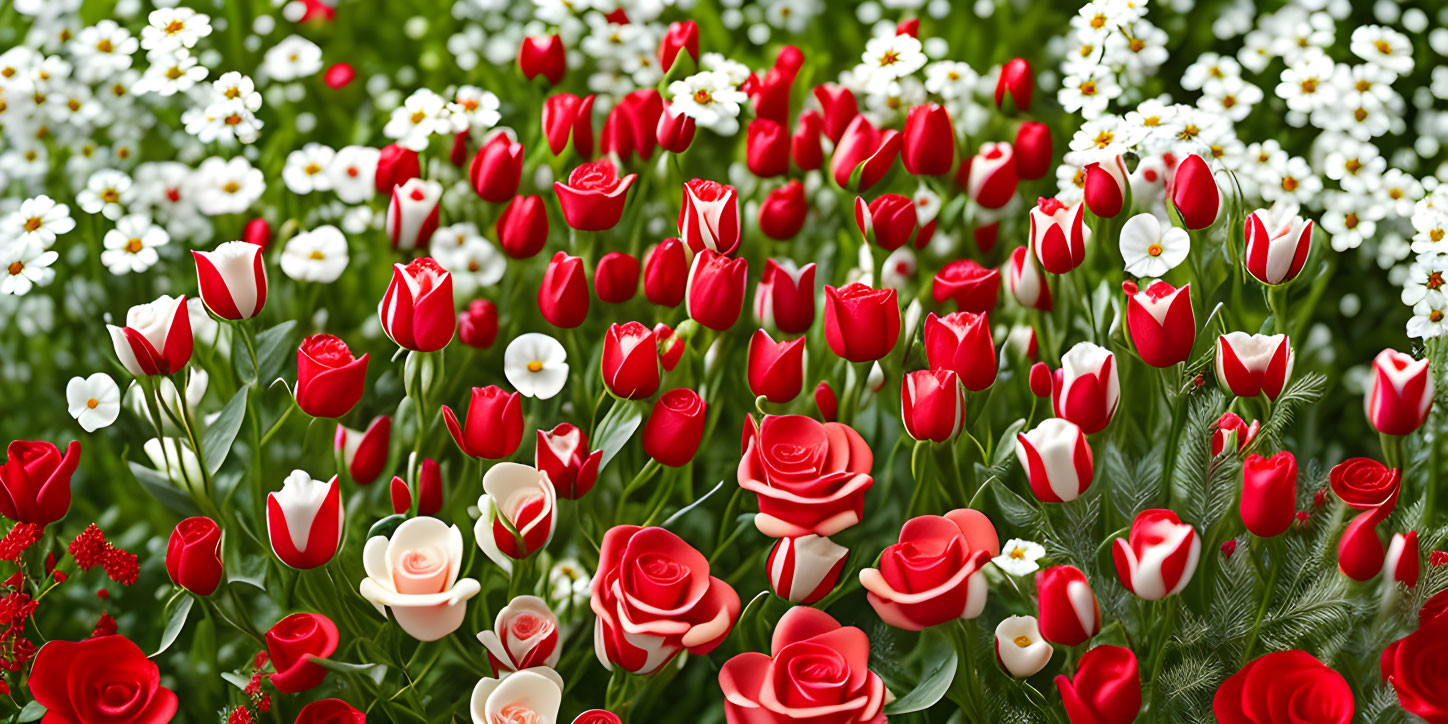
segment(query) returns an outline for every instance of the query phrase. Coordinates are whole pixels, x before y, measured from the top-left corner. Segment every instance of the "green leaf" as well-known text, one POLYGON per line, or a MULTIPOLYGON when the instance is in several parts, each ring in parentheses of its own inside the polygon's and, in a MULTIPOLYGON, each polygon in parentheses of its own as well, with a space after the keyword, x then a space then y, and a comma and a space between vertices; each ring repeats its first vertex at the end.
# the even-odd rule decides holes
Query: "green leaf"
POLYGON ((233 672, 222 672, 220 675, 221 678, 244 692, 250 684, 250 679, 233 672))
POLYGON ((167 650, 175 641, 183 629, 195 600, 190 594, 182 594, 172 611, 164 629, 160 643, 156 651, 147 658, 154 658, 167 650))
POLYGON ((370 675, 373 670, 381 665, 375 663, 359 664, 343 662, 324 658, 313 658, 312 661, 326 669, 340 673, 356 673, 366 675, 370 675))
POLYGON ((719 483, 694 502, 675 512, 660 524, 661 527, 667 528, 673 523, 703 503, 720 490, 722 489, 726 481, 722 480, 719 483))
POLYGON ((243 420, 245 414, 248 390, 244 387, 235 394, 201 436, 201 448, 207 465, 208 473, 214 475, 226 460, 243 420))
POLYGON ((36 721, 43 717, 47 711, 45 707, 37 701, 30 701, 25 706, 17 715, 16 722, 27 722, 36 721))
POLYGON ((407 516, 403 514, 394 514, 383 518, 374 523, 369 530, 366 538, 369 539, 378 536, 390 537, 395 530, 405 521, 407 516))
POLYGON ((610 462, 624 447, 643 421, 643 402, 620 400, 614 404, 623 406, 616 415, 612 409, 598 432, 597 437, 602 454, 599 466, 600 474, 610 462))
POLYGON ((1025 418, 1020 418, 1007 427, 1001 435, 993 451, 992 459, 990 462, 992 467, 1000 467, 1014 457, 1016 437, 1025 427, 1027 422, 1025 418))
POLYGON ((257 370, 252 369, 251 359, 244 345, 240 341, 233 343, 233 363, 241 379, 252 381, 271 380, 277 376, 288 352, 292 347, 292 334, 297 324, 296 320, 287 320, 257 335, 257 370))
POLYGON ((128 466, 136 479, 147 492, 165 507, 185 517, 200 515, 200 510, 188 494, 180 489, 166 476, 160 472, 132 461, 128 461, 128 466))
POLYGON ((938 703, 945 695, 954 679, 958 665, 958 657, 947 637, 927 631, 924 635, 926 650, 924 673, 918 683, 904 696, 886 705, 885 714, 893 716, 922 711, 938 703))

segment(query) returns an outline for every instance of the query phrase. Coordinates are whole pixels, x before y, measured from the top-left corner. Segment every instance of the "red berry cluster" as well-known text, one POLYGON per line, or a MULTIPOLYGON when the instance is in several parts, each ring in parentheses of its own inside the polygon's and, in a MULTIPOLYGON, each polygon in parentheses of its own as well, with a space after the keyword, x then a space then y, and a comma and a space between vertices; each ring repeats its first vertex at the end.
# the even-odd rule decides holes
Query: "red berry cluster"
POLYGON ((104 535, 95 524, 91 524, 69 545, 68 550, 82 570, 89 570, 97 565, 101 566, 112 580, 127 586, 134 584, 139 573, 138 556, 115 547, 105 539, 104 535))

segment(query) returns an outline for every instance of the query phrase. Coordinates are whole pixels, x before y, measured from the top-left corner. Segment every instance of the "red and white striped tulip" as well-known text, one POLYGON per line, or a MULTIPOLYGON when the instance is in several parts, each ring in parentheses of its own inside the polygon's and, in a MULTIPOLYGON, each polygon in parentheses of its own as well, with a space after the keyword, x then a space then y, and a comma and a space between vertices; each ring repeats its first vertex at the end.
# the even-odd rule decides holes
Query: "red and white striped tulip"
POLYGON ((1077 646, 1087 641, 1101 630, 1101 618, 1098 602, 1083 572, 1074 566, 1062 565, 1038 571, 1035 577, 1038 599, 1038 618, 1042 639, 1065 646, 1077 646))
POLYGON ((1381 433, 1391 435, 1407 435, 1418 429, 1426 420, 1432 405, 1435 387, 1428 359, 1417 360, 1410 355, 1386 348, 1376 356, 1372 364, 1372 375, 1364 401, 1365 412, 1371 425, 1381 433))
POLYGON ((1291 281, 1302 271, 1311 248, 1314 223, 1292 213, 1292 209, 1258 209, 1247 216, 1245 223, 1246 256, 1244 261, 1247 271, 1256 279, 1264 284, 1275 285, 1291 281))
POLYGON ((1114 355, 1103 347, 1087 342, 1079 342, 1062 357, 1062 367, 1053 372, 1051 390, 1054 414, 1078 425, 1084 433, 1091 434, 1104 429, 1114 415, 1120 400, 1120 386, 1114 355))
POLYGON ((107 325, 116 355, 127 371, 136 376, 173 374, 185 367, 193 352, 193 337, 185 295, 174 298, 164 295, 151 302, 134 306, 127 311, 124 326, 107 325))
POLYGON ((343 529, 344 509, 341 503, 339 483, 336 477, 325 483, 314 479, 304 471, 295 470, 284 480, 282 490, 268 493, 267 506, 267 531, 272 550, 284 564, 297 569, 312 569, 327 564, 337 552, 343 529))
POLYGON ((439 182, 413 177, 402 185, 393 187, 386 220, 386 231, 394 248, 406 251, 426 247, 438 225, 439 217, 439 202, 444 189, 439 182))
POLYGON ((493 630, 480 631, 476 637, 484 647, 495 676, 535 667, 555 667, 561 655, 559 624, 556 616, 542 598, 530 595, 514 597, 496 616, 493 630))
POLYGON ((850 551, 826 537, 810 534, 799 537, 780 538, 770 551, 766 564, 771 589, 782 598, 796 604, 809 605, 821 599, 836 587, 850 551))
POLYGON ((1295 354, 1286 335, 1255 335, 1237 331, 1220 336, 1216 345, 1216 372, 1219 383, 1226 386, 1238 397, 1252 397, 1262 393, 1275 402, 1291 376, 1295 354))
POLYGON ((1164 509, 1147 509, 1138 514, 1134 520, 1127 539, 1116 538, 1114 542, 1113 558, 1118 575, 1123 585, 1134 594, 1145 600, 1159 600, 1183 590, 1190 581, 1201 554, 1201 538, 1192 526, 1182 522, 1174 512, 1164 509))
POLYGON ((1154 367, 1163 368, 1188 360, 1196 340, 1195 318, 1190 295, 1190 284, 1177 288, 1162 280, 1155 280, 1142 291, 1134 282, 1123 282, 1123 289, 1128 298, 1126 320, 1131 339, 1143 361, 1154 367))
POLYGON ((197 270, 200 295, 204 304, 216 316, 230 320, 250 319, 259 314, 266 301, 268 286, 263 257, 264 247, 242 241, 223 242, 212 252, 192 251, 197 270))
POLYGON ((1005 277, 1007 287, 1011 294, 1023 307, 1045 311, 1052 309, 1052 297, 1048 286, 1029 246, 1021 246, 1014 250, 1008 262, 1005 277))
POLYGON ((1082 263, 1085 257, 1085 230, 1083 224, 1084 204, 1080 202, 1068 206, 1057 198, 1041 198, 1036 206, 1030 210, 1030 246, 1046 271, 1057 274, 1070 272, 1082 263))
POLYGON ((1074 500, 1087 490, 1093 479, 1093 456, 1086 437, 1075 423, 1059 418, 1047 418, 1030 431, 1017 434, 1015 447, 1018 460, 1027 474, 1030 487, 1034 495, 1043 502, 1058 503, 1074 500))

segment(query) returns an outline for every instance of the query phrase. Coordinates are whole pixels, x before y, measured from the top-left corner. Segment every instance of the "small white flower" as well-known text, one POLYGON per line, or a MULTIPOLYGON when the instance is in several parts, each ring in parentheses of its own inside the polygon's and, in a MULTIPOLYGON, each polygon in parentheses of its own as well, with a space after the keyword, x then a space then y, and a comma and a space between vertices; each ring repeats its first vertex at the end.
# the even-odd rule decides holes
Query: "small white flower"
POLYGON ((1058 100, 1065 111, 1074 113, 1079 110, 1084 118, 1091 119, 1103 114, 1110 100, 1120 95, 1122 90, 1109 70, 1104 66, 1098 66, 1091 71, 1078 75, 1069 76, 1063 79, 1061 88, 1058 92, 1058 100))
POLYGON ((1002 620, 995 630, 995 648, 1002 665, 1015 678, 1027 678, 1039 672, 1049 663, 1054 650, 1050 643, 1044 640, 1040 634, 1038 620, 1032 616, 1011 616, 1002 620))
POLYGON ((504 370, 506 378, 524 396, 547 400, 559 393, 566 382, 569 370, 566 351, 554 337, 539 333, 525 333, 511 341, 504 352, 504 370))
POLYGON ((1039 569, 1037 561, 1045 556, 1045 550, 1040 544, 1020 539, 1009 539, 1001 549, 1001 554, 991 561, 1005 573, 1015 576, 1029 575, 1039 569))
POLYGON ((1184 261, 1190 250, 1190 237, 1184 229, 1163 224, 1154 214, 1142 213, 1132 217, 1125 222, 1120 233, 1120 248, 1127 272, 1141 278, 1160 278, 1184 261))
POLYGON ((308 143, 302 148, 289 152, 282 173, 283 182, 290 191, 296 194, 305 194, 331 189, 331 176, 326 172, 335 158, 335 151, 329 147, 318 143, 308 143))
POLYGON ((58 235, 67 233, 74 229, 76 224, 70 215, 68 205, 59 204, 49 197, 42 195, 22 201, 17 210, 6 217, 0 229, 0 242, 7 239, 37 244, 43 249, 49 248, 55 241, 58 235))
POLYGON ((979 82, 979 75, 966 63, 954 61, 940 61, 926 66, 926 76, 925 87, 928 92, 935 94, 946 100, 970 97, 979 82))
POLYGON ((95 373, 86 378, 74 377, 67 383, 66 394, 69 413, 87 433, 109 426, 117 419, 121 406, 121 397, 119 388, 112 378, 104 373, 95 373))
POLYGON ((197 208, 204 214, 212 216, 230 213, 241 213, 259 198, 266 187, 262 171, 253 167, 245 157, 239 156, 228 160, 217 157, 209 158, 201 164, 195 176, 197 182, 195 191, 197 208))
POLYGON ((701 56, 699 66, 702 70, 718 72, 727 77, 730 84, 736 86, 743 85, 751 74, 748 66, 728 58, 721 53, 709 52, 701 56))
POLYGON ((1411 72, 1414 66, 1411 44, 1406 36, 1390 28, 1379 26, 1358 26, 1351 34, 1350 49, 1353 54, 1369 62, 1399 75, 1405 75, 1411 72))
POLYGON ((1441 308, 1448 303, 1448 256, 1438 255, 1425 255, 1420 257, 1409 267, 1408 276, 1401 294, 1401 300, 1405 305, 1414 306, 1421 302, 1425 302, 1435 308, 1441 308))
POLYGON ((256 91, 254 82, 251 78, 238 72, 233 71, 222 74, 212 85, 213 93, 218 100, 238 101, 246 110, 254 113, 260 110, 262 103, 262 95, 256 91))
POLYGON ((724 74, 713 71, 705 71, 671 83, 668 88, 674 110, 694 119, 697 124, 709 128, 722 135, 733 135, 739 131, 738 117, 741 105, 748 100, 747 96, 736 88, 724 74))
POLYGON ((132 91, 137 94, 152 93, 162 96, 168 96, 186 92, 206 78, 209 72, 207 68, 200 65, 196 57, 180 48, 174 50, 158 52, 148 57, 151 63, 142 76, 132 87, 132 91))
POLYGON ((140 46, 148 51, 157 50, 173 50, 179 48, 193 48, 201 38, 210 35, 212 31, 209 17, 186 7, 172 7, 154 10, 148 16, 148 25, 142 29, 140 46))
POLYGON ((453 104, 459 109, 459 114, 466 122, 466 127, 475 130, 483 130, 491 128, 497 124, 501 117, 499 112, 500 102, 497 96, 493 93, 474 86, 464 85, 455 91, 453 104))
POLYGON ((865 50, 862 54, 862 64, 869 68, 871 84, 883 85, 914 73, 925 65, 927 59, 920 40, 908 34, 894 34, 884 37, 876 37, 867 42, 865 50))
POLYGON ((35 241, 14 241, 0 246, 0 294, 22 296, 26 294, 35 286, 46 286, 54 279, 56 272, 49 267, 58 259, 58 252, 46 249, 35 241))
POLYGON ((1406 332, 1409 337, 1416 338, 1430 338, 1443 336, 1448 327, 1448 317, 1441 307, 1434 307, 1426 300, 1418 303, 1413 309, 1413 315, 1406 324, 1406 332))
POLYGON ((159 258, 156 248, 167 244, 170 240, 169 234, 162 228, 153 224, 147 216, 140 214, 132 214, 119 219, 115 228, 107 232, 103 239, 104 250, 101 255, 101 261, 112 274, 121 275, 133 272, 142 272, 156 264, 159 258))
POLYGON ((342 201, 352 204, 364 203, 375 196, 375 174, 381 151, 373 147, 352 145, 343 147, 336 152, 327 170, 332 188, 342 201))
POLYGON ((297 35, 291 35, 279 42, 267 51, 264 57, 263 70, 266 76, 278 81, 289 81, 310 76, 320 71, 323 65, 321 48, 313 42, 297 35))
POLYGON ((349 263, 347 240, 336 226, 325 225, 311 231, 298 233, 286 243, 280 259, 282 272, 294 280, 324 283, 332 283, 338 279, 349 263))
POLYGON ((456 107, 437 94, 427 89, 420 89, 408 97, 401 106, 393 109, 391 116, 383 131, 385 136, 393 139, 400 145, 415 151, 425 150, 432 135, 443 135, 450 136, 467 128, 467 119, 458 112, 456 107))
POLYGON ((80 30, 70 44, 75 61, 75 72, 77 79, 86 82, 100 81, 131 67, 133 60, 131 56, 136 52, 139 44, 129 31, 112 20, 107 19, 80 30))
POLYGON ((86 187, 77 194, 77 202, 84 211, 91 214, 100 214, 111 220, 119 219, 125 212, 125 204, 129 203, 134 195, 132 191, 132 179, 125 173, 111 169, 102 169, 92 174, 87 181, 86 187))
POLYGON ((203 143, 228 142, 233 139, 245 144, 255 143, 263 124, 251 111, 247 110, 242 100, 227 100, 223 99, 202 108, 192 108, 183 112, 182 117, 187 132, 195 136, 203 143))

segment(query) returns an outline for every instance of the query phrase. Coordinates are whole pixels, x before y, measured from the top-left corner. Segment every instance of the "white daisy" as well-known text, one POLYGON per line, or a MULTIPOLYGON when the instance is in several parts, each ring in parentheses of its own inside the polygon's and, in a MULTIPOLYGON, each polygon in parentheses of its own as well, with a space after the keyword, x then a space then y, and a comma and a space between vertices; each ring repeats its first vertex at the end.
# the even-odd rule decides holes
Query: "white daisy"
POLYGON ((525 333, 512 340, 504 352, 504 368, 505 376, 518 392, 529 398, 548 399, 559 393, 567 380, 569 369, 566 350, 554 337, 539 333, 525 333))
POLYGON ((1018 576, 1028 575, 1040 569, 1037 561, 1045 556, 1045 550, 1040 544, 1020 539, 1010 539, 1001 548, 1001 554, 992 559, 992 563, 1009 575, 1018 576))
POLYGON ((979 75, 966 63, 954 61, 939 61, 926 67, 926 76, 925 87, 927 91, 947 100, 970 97, 979 82, 979 75))
POLYGON ((871 84, 885 84, 912 74, 924 66, 927 59, 921 42, 918 38, 905 34, 893 34, 883 37, 878 36, 868 41, 861 57, 863 65, 869 68, 871 84))
POLYGON ((1429 338, 1443 336, 1448 326, 1448 316, 1441 307, 1435 307, 1425 300, 1413 306, 1413 315, 1406 324, 1406 332, 1409 337, 1416 338, 1429 338))
POLYGON ((160 257, 155 249, 170 242, 169 234, 162 227, 152 224, 148 217, 138 214, 132 214, 119 219, 115 228, 106 233, 103 239, 104 250, 101 254, 101 261, 112 274, 121 275, 133 272, 142 272, 156 264, 160 257))
POLYGON ((67 383, 66 394, 69 413, 87 433, 109 426, 117 419, 121 406, 121 397, 119 387, 111 377, 104 373, 95 373, 86 378, 74 377, 67 383))
POLYGON ((82 29, 70 43, 70 48, 75 60, 75 71, 77 79, 86 82, 97 82, 130 68, 133 61, 132 56, 139 47, 138 41, 129 31, 112 20, 107 19, 82 29))
POLYGON ((209 72, 207 68, 199 64, 197 58, 183 49, 177 49, 158 52, 147 56, 150 64, 140 79, 133 84, 132 91, 137 94, 153 93, 162 96, 168 96, 186 92, 206 78, 209 72))
POLYGON ((56 272, 49 267, 58 259, 58 252, 46 249, 38 243, 31 241, 15 241, 0 246, 0 294, 20 296, 27 294, 34 286, 46 286, 54 279, 56 272))
POLYGON ((185 6, 155 9, 148 16, 148 25, 142 29, 140 46, 148 51, 159 50, 172 50, 180 48, 193 48, 201 38, 210 35, 212 30, 209 17, 185 6))
POLYGON ((342 232, 335 226, 325 225, 310 231, 300 232, 287 241, 280 259, 280 265, 284 274, 295 280, 329 284, 336 281, 347 266, 349 261, 347 241, 342 232))
POLYGON ((1352 32, 1349 51, 1361 58, 1398 75, 1405 75, 1411 72, 1414 66, 1411 44, 1406 36, 1390 28, 1379 26, 1359 26, 1352 32))
POLYGON ((709 128, 722 135, 733 135, 739 131, 738 117, 741 105, 748 100, 747 96, 736 88, 724 74, 714 71, 705 71, 671 83, 668 88, 671 99, 671 108, 694 119, 698 125, 709 128))
POLYGON ((331 188, 331 176, 326 172, 335 158, 335 151, 330 147, 317 143, 308 143, 301 148, 292 151, 288 154, 282 173, 283 182, 290 191, 296 194, 306 194, 316 191, 323 191, 331 188))
POLYGON ((352 204, 364 203, 374 197, 375 191, 375 174, 380 155, 380 150, 369 146, 344 146, 336 152, 327 170, 332 188, 342 201, 352 204))
POLYGON ((239 156, 228 160, 217 157, 207 158, 196 171, 195 195, 197 208, 203 213, 210 216, 243 212, 260 197, 266 186, 262 171, 253 167, 245 157, 239 156))
POLYGON ((467 128, 474 130, 486 130, 496 125, 501 117, 499 112, 500 102, 497 96, 493 93, 474 86, 465 85, 458 88, 454 95, 453 104, 460 110, 459 115, 466 120, 467 128))
POLYGON ((311 76, 320 71, 323 65, 321 48, 313 42, 297 35, 291 35, 279 42, 268 50, 264 56, 263 69, 266 76, 278 81, 289 81, 311 76))
POLYGON ((416 151, 425 150, 432 135, 451 136, 467 128, 467 119, 456 111, 456 107, 431 90, 420 89, 408 97, 401 106, 393 109, 391 116, 383 131, 385 136, 394 140, 401 146, 416 151))
POLYGON ((67 233, 75 228, 76 222, 70 217, 68 205, 57 203, 48 196, 42 195, 22 201, 17 210, 8 215, 0 229, 0 240, 8 239, 13 241, 37 244, 44 249, 49 248, 55 241, 58 235, 67 233))
POLYGON ((1190 237, 1184 229, 1164 224, 1154 214, 1142 213, 1132 217, 1125 222, 1120 233, 1120 249, 1127 272, 1141 278, 1160 278, 1184 261, 1190 250, 1190 237))
POLYGON ((87 181, 85 187, 77 195, 77 202, 84 211, 91 214, 100 214, 111 220, 119 219, 125 212, 125 207, 134 197, 132 179, 125 173, 111 169, 102 169, 92 174, 87 181))

